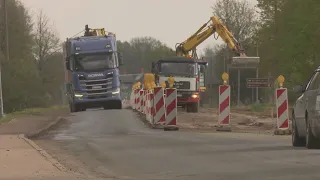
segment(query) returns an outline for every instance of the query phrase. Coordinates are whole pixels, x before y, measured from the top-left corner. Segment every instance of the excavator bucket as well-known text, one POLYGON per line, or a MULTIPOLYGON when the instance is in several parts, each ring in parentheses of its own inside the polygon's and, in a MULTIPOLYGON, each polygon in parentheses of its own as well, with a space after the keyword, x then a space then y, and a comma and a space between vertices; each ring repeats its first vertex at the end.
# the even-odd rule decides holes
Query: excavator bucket
POLYGON ((258 66, 260 62, 260 57, 251 57, 243 56, 239 56, 237 57, 233 57, 232 60, 231 65, 238 66, 258 66))

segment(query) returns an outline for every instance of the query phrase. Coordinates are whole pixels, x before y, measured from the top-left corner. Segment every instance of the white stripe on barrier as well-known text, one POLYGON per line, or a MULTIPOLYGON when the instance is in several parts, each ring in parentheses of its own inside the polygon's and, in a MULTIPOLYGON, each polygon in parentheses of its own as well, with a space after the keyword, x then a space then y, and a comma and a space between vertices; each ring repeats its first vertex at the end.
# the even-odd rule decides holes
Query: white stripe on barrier
POLYGON ((277 89, 275 94, 276 96, 277 117, 277 128, 283 130, 285 130, 289 128, 289 117, 288 106, 288 102, 287 89, 285 88, 281 88, 277 89))
POLYGON ((154 102, 153 106, 154 110, 154 122, 151 124, 162 124, 164 123, 166 118, 166 114, 164 98, 164 89, 161 87, 155 87, 154 90, 154 102))
POLYGON ((218 124, 221 125, 230 125, 230 90, 231 89, 229 85, 220 85, 219 88, 219 111, 218 124))
POLYGON ((166 121, 165 125, 168 126, 176 126, 177 124, 177 90, 173 88, 171 89, 166 89, 166 121))

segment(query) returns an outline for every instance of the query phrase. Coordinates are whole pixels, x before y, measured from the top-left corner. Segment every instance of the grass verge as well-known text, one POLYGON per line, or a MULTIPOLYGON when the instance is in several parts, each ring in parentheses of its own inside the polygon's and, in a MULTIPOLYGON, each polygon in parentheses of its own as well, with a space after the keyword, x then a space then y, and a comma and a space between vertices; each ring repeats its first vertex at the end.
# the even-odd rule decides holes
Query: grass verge
POLYGON ((68 106, 64 105, 60 105, 58 106, 54 106, 46 108, 30 108, 19 111, 16 111, 11 113, 5 114, 5 116, 4 117, 0 119, 0 124, 8 122, 14 118, 19 116, 23 116, 28 115, 26 116, 35 115, 45 115, 49 113, 60 111, 66 111, 68 110, 68 106))

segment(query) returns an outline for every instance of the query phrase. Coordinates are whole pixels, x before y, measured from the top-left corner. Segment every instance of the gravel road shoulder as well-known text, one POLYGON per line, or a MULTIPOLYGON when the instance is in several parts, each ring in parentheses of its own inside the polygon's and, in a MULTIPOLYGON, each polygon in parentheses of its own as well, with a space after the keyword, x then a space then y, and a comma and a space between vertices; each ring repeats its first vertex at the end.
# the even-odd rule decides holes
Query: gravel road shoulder
MULTIPOLYGON (((276 126, 276 119, 266 115, 267 114, 249 112, 247 111, 233 110, 231 113, 231 120, 232 130, 235 132, 240 132, 266 134, 273 134, 276 126)), ((201 108, 199 113, 188 113, 179 108, 178 113, 178 124, 182 130, 193 131, 214 131, 218 123, 218 109, 214 108, 201 108)))

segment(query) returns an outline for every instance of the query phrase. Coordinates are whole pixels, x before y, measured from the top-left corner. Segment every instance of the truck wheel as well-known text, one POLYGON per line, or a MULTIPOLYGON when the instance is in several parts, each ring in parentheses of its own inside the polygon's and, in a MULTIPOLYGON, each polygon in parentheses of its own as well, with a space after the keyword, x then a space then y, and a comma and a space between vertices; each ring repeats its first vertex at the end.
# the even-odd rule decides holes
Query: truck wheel
POLYGON ((74 112, 78 112, 79 110, 79 109, 75 104, 71 103, 70 102, 69 107, 70 111, 73 113, 74 112))
POLYGON ((117 109, 122 109, 122 101, 119 101, 117 104, 116 110, 117 109))
POLYGON ((81 108, 75 104, 72 104, 72 106, 73 112, 77 112, 81 111, 81 108))
POLYGON ((198 113, 199 109, 199 105, 200 107, 199 103, 195 103, 194 105, 193 103, 193 111, 194 113, 198 113))
POLYGON ((69 108, 71 113, 74 112, 75 112, 74 107, 70 102, 69 104, 69 108))
POLYGON ((190 113, 198 113, 199 105, 199 103, 194 103, 192 104, 188 104, 187 107, 187 112, 190 113))

